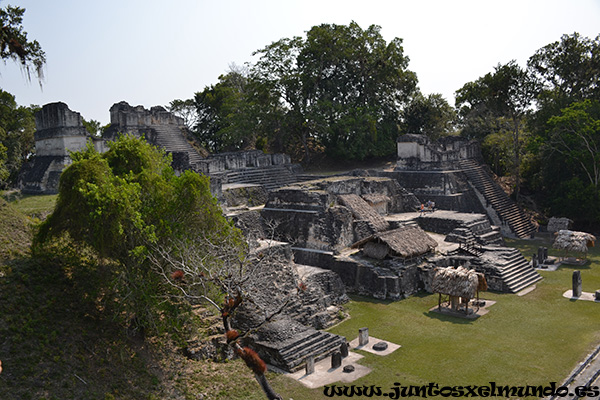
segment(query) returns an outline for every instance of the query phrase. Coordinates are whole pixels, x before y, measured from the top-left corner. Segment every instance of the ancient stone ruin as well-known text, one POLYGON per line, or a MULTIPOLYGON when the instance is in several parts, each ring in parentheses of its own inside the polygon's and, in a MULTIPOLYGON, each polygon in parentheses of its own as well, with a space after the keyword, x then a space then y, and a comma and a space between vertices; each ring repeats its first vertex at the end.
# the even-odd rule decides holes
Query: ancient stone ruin
POLYGON ((26 193, 40 194, 45 193, 56 193, 58 189, 58 181, 63 169, 71 163, 69 151, 77 151, 85 148, 87 142, 91 140, 98 151, 104 151, 103 141, 88 134, 82 123, 82 118, 79 113, 71 111, 65 103, 58 102, 45 105, 35 116, 37 130, 34 134, 36 145, 36 154, 32 161, 26 163, 20 175, 21 179, 22 190, 26 193))
MULTIPOLYGON (((60 173, 70 162, 69 151, 78 151, 90 140, 99 151, 105 151, 107 141, 114 140, 120 132, 141 136, 172 154, 174 169, 179 172, 190 169, 209 176, 213 193, 220 201, 226 214, 246 235, 252 250, 277 255, 260 270, 260 279, 270 284, 258 286, 233 318, 239 329, 253 332, 246 340, 269 363, 287 371, 294 371, 305 367, 306 360, 314 361, 339 352, 346 339, 321 330, 339 320, 347 292, 383 299, 398 300, 422 291, 433 292, 437 286, 434 280, 437 268, 465 268, 484 278, 491 290, 515 293, 542 278, 516 249, 505 247, 503 236, 530 238, 535 228, 523 212, 497 185, 482 162, 477 143, 456 137, 443 138, 436 142, 419 135, 404 135, 398 139, 398 158, 394 171, 374 170, 353 172, 347 175, 307 180, 300 166, 293 164, 286 154, 267 154, 256 150, 209 155, 188 137, 183 121, 160 107, 145 108, 120 102, 110 108, 111 123, 102 138, 91 137, 84 129, 81 116, 62 103, 47 104, 36 116, 36 157, 23 169, 22 191, 33 193, 55 193, 60 173), (436 202, 436 211, 417 212, 420 205, 429 201, 436 202)), ((208 354, 191 349, 188 354, 208 354)))
POLYGON ((380 175, 392 177, 403 187, 424 201, 433 200, 438 208, 468 213, 473 212, 486 215, 494 226, 498 226, 504 236, 529 238, 536 229, 529 219, 492 178, 488 168, 482 162, 478 143, 459 137, 445 137, 433 142, 424 135, 403 135, 398 138, 398 160, 394 171, 381 173, 380 175))
POLYGON ((58 180, 63 169, 71 163, 69 152, 81 150, 90 139, 98 151, 102 152, 107 149, 106 142, 114 140, 122 132, 145 138, 149 143, 160 147, 172 155, 174 170, 180 172, 188 169, 211 176, 211 192, 220 199, 224 190, 228 190, 231 186, 235 189, 246 185, 259 184, 271 190, 296 181, 295 173, 301 171, 299 165, 291 164, 289 156, 282 154, 266 154, 258 150, 210 155, 195 142, 188 133, 182 119, 172 114, 159 105, 148 110, 141 106, 131 106, 123 101, 113 105, 110 109, 110 124, 101 138, 88 134, 83 125, 82 118, 78 112, 72 112, 65 103, 53 103, 45 105, 36 115, 36 154, 30 162, 26 164, 21 174, 20 185, 23 192, 41 194, 58 193, 58 180))

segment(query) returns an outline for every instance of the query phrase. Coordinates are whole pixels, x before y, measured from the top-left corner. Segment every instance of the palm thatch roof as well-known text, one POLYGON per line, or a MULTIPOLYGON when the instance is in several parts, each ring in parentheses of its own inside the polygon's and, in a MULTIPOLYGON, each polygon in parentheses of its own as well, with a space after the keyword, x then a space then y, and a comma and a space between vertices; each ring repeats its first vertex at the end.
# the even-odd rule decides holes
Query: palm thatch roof
POLYGON ((387 255, 408 258, 421 255, 431 251, 439 244, 418 226, 406 226, 389 231, 377 233, 358 242, 352 245, 353 249, 363 247, 363 251, 367 256, 383 260, 387 255))
POLYGON ((341 204, 348 208, 352 213, 355 219, 368 221, 369 225, 377 232, 383 231, 389 228, 388 222, 371 207, 366 201, 356 194, 337 195, 341 204))
MULTIPOLYGON (((431 285, 433 292, 470 299, 475 297, 479 287, 487 287, 487 284, 480 283, 480 278, 483 274, 477 273, 476 271, 467 269, 463 267, 454 268, 452 267, 443 268, 439 267, 435 269, 431 285)), ((484 276, 482 281, 485 281, 484 276)))
POLYGON ((555 234, 556 236, 555 240, 553 244, 553 248, 579 252, 587 253, 589 247, 593 247, 595 243, 596 237, 593 235, 588 233, 575 231, 565 230, 560 230, 555 234))

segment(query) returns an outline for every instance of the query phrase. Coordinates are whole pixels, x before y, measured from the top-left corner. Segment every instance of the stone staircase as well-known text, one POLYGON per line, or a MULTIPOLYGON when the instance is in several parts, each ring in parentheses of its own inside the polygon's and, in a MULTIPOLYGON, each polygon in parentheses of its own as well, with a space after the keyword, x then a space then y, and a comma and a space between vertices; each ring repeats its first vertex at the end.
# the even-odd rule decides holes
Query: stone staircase
POLYGON ((492 179, 482 165, 471 159, 460 160, 461 168, 475 188, 481 193, 503 221, 507 223, 513 233, 520 238, 530 238, 535 231, 535 227, 516 203, 510 199, 502 189, 492 179))
POLYGON ((296 176, 287 168, 282 165, 273 165, 273 166, 258 168, 251 168, 235 170, 228 170, 223 173, 223 183, 240 183, 259 184, 264 186, 269 191, 271 191, 297 182, 296 176))
POLYGON ((492 228, 487 218, 482 218, 477 220, 466 222, 463 226, 468 229, 472 232, 474 239, 478 244, 483 245, 504 245, 503 239, 499 231, 492 228))
POLYGON ((541 280, 542 276, 538 274, 520 252, 519 250, 512 248, 507 248, 503 255, 504 255, 504 260, 500 269, 500 275, 505 287, 505 291, 512 293, 516 293, 529 286, 541 280))
POLYGON ((311 328, 306 331, 301 332, 286 340, 278 343, 268 342, 254 342, 259 350, 259 354, 269 360, 269 363, 288 372, 293 372, 302 368, 307 358, 314 355, 316 361, 323 359, 339 349, 346 339, 341 336, 333 334, 329 332, 316 330, 311 328))
POLYGON ((200 155, 190 144, 183 135, 181 131, 181 127, 174 125, 153 125, 152 128, 156 135, 155 140, 155 144, 163 148, 168 152, 182 152, 188 154, 190 166, 194 167, 203 159, 200 155))

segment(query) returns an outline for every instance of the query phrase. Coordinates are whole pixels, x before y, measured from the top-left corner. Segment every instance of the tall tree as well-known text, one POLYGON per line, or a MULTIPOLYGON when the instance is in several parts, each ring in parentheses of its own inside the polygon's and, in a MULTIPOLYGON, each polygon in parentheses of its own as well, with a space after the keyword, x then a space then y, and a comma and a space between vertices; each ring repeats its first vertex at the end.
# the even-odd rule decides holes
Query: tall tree
POLYGON ((528 61, 528 69, 538 85, 538 100, 540 108, 554 102, 560 110, 572 102, 587 99, 600 98, 600 35, 593 40, 582 36, 576 32, 571 35, 563 35, 560 40, 547 45, 537 51, 528 61))
POLYGON ((35 123, 34 114, 38 108, 34 106, 28 107, 18 106, 13 95, 0 89, 0 187, 6 187, 15 183, 22 165, 27 158, 34 150, 34 141, 35 123))
POLYGON ((185 125, 188 130, 192 131, 196 126, 198 122, 198 115, 195 104, 193 99, 188 99, 184 100, 176 99, 170 102, 167 108, 169 112, 183 119, 185 125))
POLYGON ((440 94, 432 94, 426 97, 421 94, 419 94, 412 99, 403 112, 403 123, 405 132, 415 134, 424 134, 434 140, 454 132, 454 128, 456 120, 456 112, 440 94))
POLYGON ((20 63, 30 81, 32 71, 36 76, 41 86, 43 78, 43 68, 46 62, 45 54, 37 40, 29 41, 27 38, 27 34, 23 29, 22 25, 25 9, 8 5, 6 8, 0 8, 0 58, 3 60, 11 59, 16 62, 20 63))
POLYGON ((571 103, 587 99, 600 99, 600 35, 593 40, 576 33, 569 35, 563 35, 560 40, 549 44, 536 51, 534 55, 530 57, 527 63, 529 72, 536 84, 536 97, 537 109, 530 122, 531 127, 539 137, 545 140, 548 129, 546 123, 552 116, 559 115, 564 107, 568 107, 571 103))
POLYGON ((193 130, 203 146, 212 152, 238 150, 254 146, 255 138, 252 131, 253 127, 246 124, 244 119, 250 114, 245 111, 248 106, 246 91, 247 77, 236 71, 232 71, 219 77, 219 82, 206 88, 201 92, 197 92, 193 100, 197 117, 196 124, 193 130))
MULTIPOLYGON (((513 60, 507 64, 497 66, 494 73, 489 73, 475 81, 467 84, 457 91, 456 104, 464 121, 477 120, 483 115, 488 119, 496 120, 500 118, 506 118, 511 124, 513 147, 513 175, 515 179, 515 193, 517 201, 519 200, 520 182, 520 170, 522 146, 522 132, 524 118, 532 103, 535 92, 535 87, 530 75, 513 60)), ((486 121, 486 126, 492 126, 498 123, 486 121)), ((468 126, 468 122, 464 125, 468 126)))
POLYGON ((395 148, 394 143, 399 131, 398 127, 401 109, 416 89, 416 75, 407 69, 409 59, 404 55, 401 39, 396 38, 387 44, 381 35, 380 27, 373 25, 363 31, 357 23, 353 22, 348 25, 323 24, 309 29, 305 40, 299 37, 280 40, 256 52, 260 57, 251 72, 255 80, 262 83, 274 109, 280 109, 285 119, 286 126, 304 147, 305 157, 309 157, 309 141, 313 140, 323 146, 329 155, 354 159, 392 154, 395 148))
POLYGON ((600 102, 596 100, 585 100, 581 102, 577 102, 562 110, 560 115, 552 117, 547 123, 551 127, 548 144, 552 150, 562 155, 566 162, 562 164, 564 168, 570 168, 574 176, 580 176, 584 181, 600 190, 600 102))

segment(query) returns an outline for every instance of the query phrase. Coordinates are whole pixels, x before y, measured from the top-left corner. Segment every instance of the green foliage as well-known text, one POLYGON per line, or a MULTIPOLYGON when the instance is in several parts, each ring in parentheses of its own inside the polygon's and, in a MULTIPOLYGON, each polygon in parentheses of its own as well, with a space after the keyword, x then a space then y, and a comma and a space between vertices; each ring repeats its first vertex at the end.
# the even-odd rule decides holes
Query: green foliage
POLYGON ((193 99, 182 100, 180 99, 176 99, 171 101, 168 107, 168 111, 177 116, 183 119, 185 125, 190 131, 194 130, 198 122, 198 115, 195 103, 193 99))
POLYGON ((539 108, 543 110, 549 108, 553 114, 575 101, 600 98, 600 86, 599 82, 600 70, 600 35, 593 39, 583 37, 577 33, 569 35, 563 35, 560 40, 547 45, 537 51, 528 61, 528 70, 537 83, 537 88, 539 108))
POLYGON ((83 125, 88 133, 93 136, 101 137, 103 132, 109 126, 101 126, 100 122, 95 120, 90 120, 82 119, 82 121, 83 125))
POLYGON ((323 149, 329 156, 361 160, 367 157, 393 155, 401 114, 401 106, 407 103, 416 89, 416 75, 407 69, 409 59, 404 55, 401 39, 396 38, 388 43, 383 39, 379 27, 374 25, 364 30, 354 22, 348 25, 325 24, 313 27, 308 31, 305 39, 299 37, 283 38, 254 53, 261 58, 246 71, 233 71, 219 78, 219 83, 206 88, 195 96, 198 118, 196 133, 203 145, 213 151, 230 150, 256 146, 273 151, 284 151, 308 162, 312 153, 323 149))
POLYGON ((454 110, 440 94, 432 94, 426 97, 421 94, 417 94, 411 101, 403 111, 404 128, 404 132, 414 134, 423 134, 434 140, 454 132, 454 126, 457 117, 454 110))
POLYGON ((43 68, 46 62, 45 54, 37 40, 31 41, 27 41, 27 33, 23 31, 22 22, 25 9, 8 5, 6 8, 0 8, 0 58, 3 60, 11 59, 16 62, 20 63, 28 78, 30 79, 32 68, 41 85, 43 77, 43 68))
POLYGON ((247 127, 244 120, 247 116, 246 110, 249 106, 251 101, 246 92, 247 78, 242 72, 232 71, 219 77, 219 82, 206 88, 201 92, 196 93, 193 101, 196 107, 197 121, 195 128, 195 133, 200 142, 204 147, 213 152, 239 150, 253 145, 252 127, 247 127))
POLYGON ((0 188, 5 188, 16 183, 19 171, 24 162, 27 158, 34 150, 34 141, 35 123, 34 114, 37 110, 37 107, 26 107, 18 106, 13 95, 0 89, 0 188))
MULTIPOLYGON (((104 155, 97 153, 91 144, 81 152, 72 154, 73 162, 61 175, 58 198, 55 210, 39 228, 33 243, 38 254, 57 253, 51 248, 56 241, 66 241, 93 250, 99 257, 110 261, 111 269, 110 279, 103 277, 101 287, 113 292, 119 307, 117 315, 125 315, 140 327, 155 332, 160 331, 165 324, 172 327, 183 304, 171 297, 174 292, 149 261, 159 248, 169 254, 177 252, 171 246, 175 239, 201 245, 205 239, 217 242, 225 237, 238 237, 239 233, 225 220, 215 200, 210 194, 208 179, 188 171, 177 177, 170 166, 170 158, 143 140, 130 136, 121 136, 104 155)), ((217 254, 206 254, 207 264, 220 262, 217 254)))
POLYGON ((597 206, 600 186, 600 105, 598 101, 587 100, 576 102, 562 110, 560 114, 550 118, 548 122, 549 131, 544 137, 538 137, 539 142, 537 159, 541 163, 537 177, 537 182, 540 192, 544 194, 540 202, 554 215, 566 216, 585 226, 600 221, 600 213, 597 206))
POLYGON ((311 138, 323 146, 329 156, 360 160, 368 157, 389 155, 394 152, 400 114, 400 106, 406 103, 416 88, 416 75, 407 69, 409 59, 403 54, 402 40, 397 38, 388 43, 381 36, 380 27, 373 25, 363 31, 357 23, 353 22, 348 25, 324 24, 310 28, 304 41, 300 38, 283 39, 257 52, 261 57, 252 70, 253 75, 270 93, 269 99, 281 108, 285 121, 285 129, 305 148, 305 156, 309 155, 308 143, 311 138))
POLYGON ((564 165, 572 171, 573 175, 577 175, 595 187, 599 187, 600 183, 600 102, 596 100, 586 100, 581 102, 576 102, 562 110, 560 115, 553 116, 547 121, 550 128, 549 139, 547 143, 551 150, 560 154, 564 161, 564 165))

